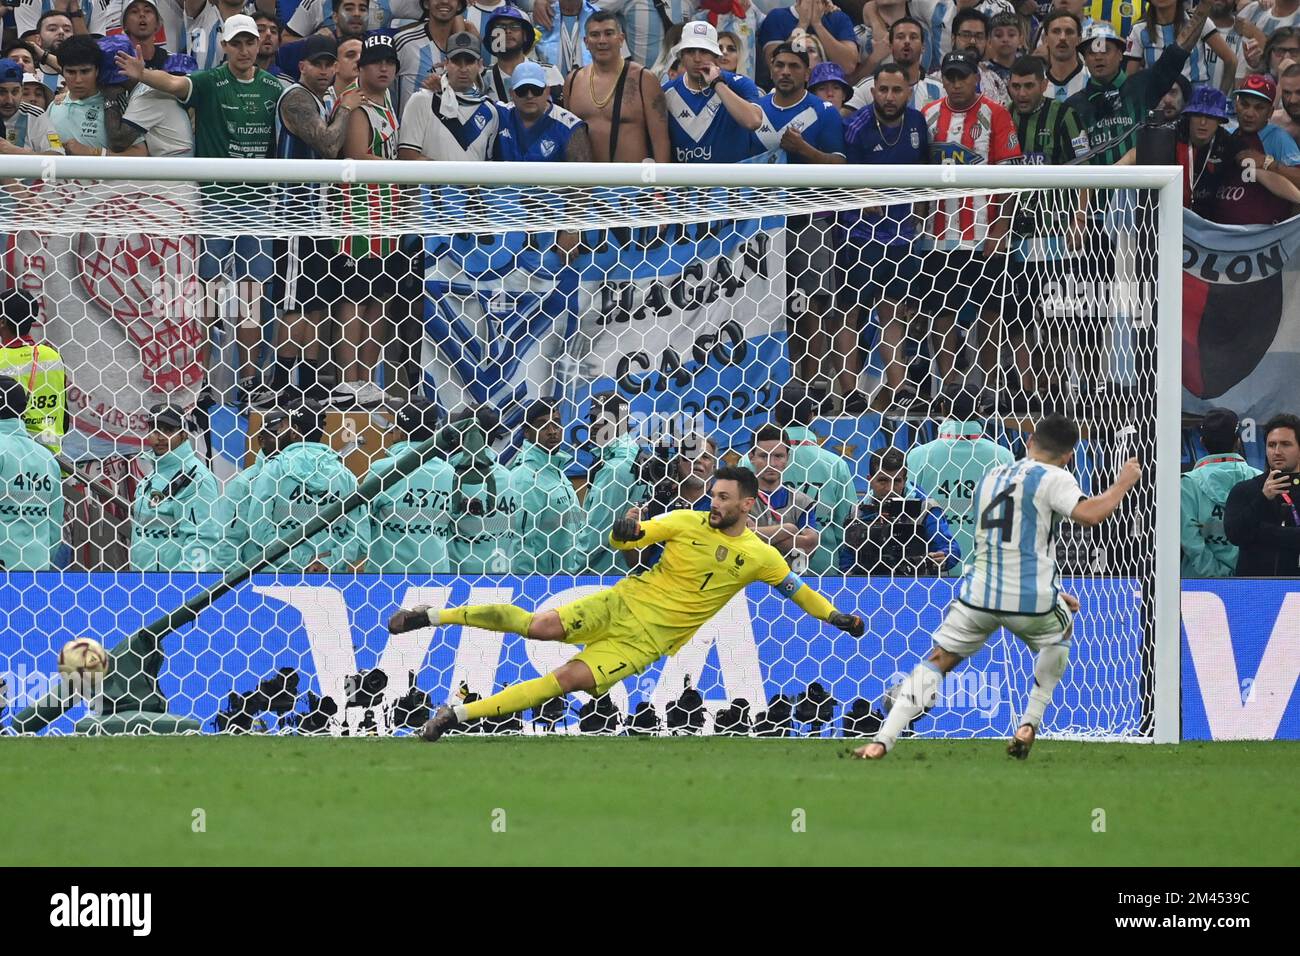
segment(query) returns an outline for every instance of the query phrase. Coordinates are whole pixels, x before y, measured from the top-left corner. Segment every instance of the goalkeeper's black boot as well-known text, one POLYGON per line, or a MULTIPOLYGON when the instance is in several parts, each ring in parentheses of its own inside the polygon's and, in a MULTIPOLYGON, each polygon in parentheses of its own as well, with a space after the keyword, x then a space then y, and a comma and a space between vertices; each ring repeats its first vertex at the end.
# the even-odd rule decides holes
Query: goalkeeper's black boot
POLYGON ((453 708, 443 705, 436 710, 434 716, 423 725, 419 735, 421 740, 428 742, 436 742, 445 733, 449 730, 459 726, 460 722, 456 717, 453 708))
POLYGON ((391 634, 398 634, 433 626, 435 622, 430 612, 430 606, 423 605, 410 609, 401 609, 389 620, 388 629, 391 634))
POLYGON ((1021 760, 1027 759, 1036 736, 1036 730, 1032 725, 1024 724, 1014 734, 1007 747, 1008 756, 1021 760))

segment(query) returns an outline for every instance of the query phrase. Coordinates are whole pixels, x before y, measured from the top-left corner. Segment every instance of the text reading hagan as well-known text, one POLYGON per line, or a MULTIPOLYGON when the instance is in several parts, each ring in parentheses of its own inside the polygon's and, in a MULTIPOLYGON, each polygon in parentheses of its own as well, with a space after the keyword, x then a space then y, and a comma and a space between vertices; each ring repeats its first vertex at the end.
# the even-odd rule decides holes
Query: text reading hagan
POLYGON ((57 893, 52 896, 50 922, 53 927, 130 927, 136 937, 149 936, 151 929, 151 893, 81 893, 78 886, 73 885, 69 893, 57 893))

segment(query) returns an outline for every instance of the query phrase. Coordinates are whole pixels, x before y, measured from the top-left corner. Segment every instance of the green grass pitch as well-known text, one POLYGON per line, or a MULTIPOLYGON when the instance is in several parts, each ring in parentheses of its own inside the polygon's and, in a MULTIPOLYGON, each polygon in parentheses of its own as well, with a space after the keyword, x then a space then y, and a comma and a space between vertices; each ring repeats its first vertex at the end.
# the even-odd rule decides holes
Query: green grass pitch
POLYGON ((904 741, 883 764, 846 759, 847 742, 689 738, 451 738, 431 746, 406 739, 364 740, 247 737, 235 738, 9 739, 3 837, 7 865, 274 865, 747 864, 1296 865, 1300 847, 1291 837, 1300 827, 1300 744, 1288 742, 1188 744, 1173 747, 1040 741, 1027 763, 1011 761, 998 741, 904 741), (193 833, 194 810, 203 810, 207 832, 193 833))

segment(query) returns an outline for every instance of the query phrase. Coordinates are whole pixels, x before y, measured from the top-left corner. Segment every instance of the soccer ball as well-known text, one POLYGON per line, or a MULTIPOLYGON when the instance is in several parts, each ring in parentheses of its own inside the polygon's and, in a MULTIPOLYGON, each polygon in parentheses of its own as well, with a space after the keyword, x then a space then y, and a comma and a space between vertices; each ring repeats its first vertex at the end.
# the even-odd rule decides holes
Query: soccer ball
POLYGON ((60 673, 67 676, 103 675, 108 670, 108 656, 101 643, 89 638, 77 638, 66 643, 60 651, 58 665, 60 673))

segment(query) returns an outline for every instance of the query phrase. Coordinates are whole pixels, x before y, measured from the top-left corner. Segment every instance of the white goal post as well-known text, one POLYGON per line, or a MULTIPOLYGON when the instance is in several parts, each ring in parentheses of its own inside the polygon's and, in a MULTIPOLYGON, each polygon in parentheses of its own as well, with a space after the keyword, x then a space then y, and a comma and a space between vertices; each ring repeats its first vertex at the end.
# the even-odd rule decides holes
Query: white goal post
MULTIPOLYGON (((757 164, 721 165, 460 163, 202 159, 50 156, 0 156, 0 235, 6 238, 6 265, 0 288, 21 287, 46 296, 41 313, 45 329, 84 332, 90 306, 78 313, 78 322, 56 315, 71 300, 108 301, 107 314, 143 289, 115 288, 110 294, 97 286, 112 279, 85 267, 88 248, 95 245, 107 274, 115 256, 135 256, 134 237, 142 234, 165 242, 194 243, 181 256, 197 260, 203 247, 196 237, 251 236, 266 240, 339 240, 358 232, 373 240, 425 237, 421 248, 430 250, 433 237, 446 237, 448 244, 463 240, 467 254, 514 256, 513 274, 504 275, 503 293, 516 298, 538 294, 520 248, 531 247, 531 238, 516 248, 503 239, 490 244, 482 237, 527 236, 675 227, 699 229, 681 243, 695 243, 705 271, 720 248, 726 250, 729 225, 741 219, 759 224, 743 236, 795 229, 796 217, 849 213, 866 208, 885 212, 905 206, 920 220, 931 214, 935 205, 970 197, 1022 197, 1052 193, 1075 198, 1091 196, 1098 224, 1104 219, 1115 245, 1132 245, 1138 272, 1154 283, 1145 306, 1126 318, 1136 329, 1155 320, 1141 346, 1116 345, 1129 387, 1144 396, 1123 407, 1127 412, 1107 412, 1108 420, 1097 424, 1097 457, 1089 466, 1098 480, 1110 481, 1118 448, 1137 454, 1150 477, 1144 480, 1140 512, 1130 518, 1148 550, 1128 563, 1113 556, 1122 543, 1106 542, 1081 566, 1083 579, 1100 581, 1109 576, 1136 582, 1135 605, 1127 611, 1137 621, 1148 619, 1136 644, 1117 643, 1114 655, 1139 646, 1144 659, 1137 669, 1140 686, 1116 694, 1141 715, 1119 727, 1094 717, 1110 705, 1109 698, 1096 700, 1089 688, 1082 689, 1076 712, 1058 729, 1065 736, 1173 743, 1180 739, 1180 599, 1179 492, 1182 307, 1182 169, 1175 166, 1135 167, 960 166, 880 166, 757 164), (384 216, 355 218, 359 193, 347 193, 374 184, 384 216), (419 187, 418 192, 381 192, 386 187, 419 187), (303 188, 321 201, 302 205, 303 188), (720 223, 723 239, 712 229, 720 223)), ((83 415, 101 415, 105 405, 115 408, 124 421, 136 416, 135 435, 116 434, 105 416, 97 419, 89 437, 69 437, 64 448, 75 460, 112 445, 105 455, 120 454, 124 442, 137 450, 141 445, 139 419, 156 400, 173 399, 188 407, 216 375, 216 366, 235 353, 232 336, 222 339, 200 320, 186 359, 160 358, 162 368, 140 386, 133 371, 93 366, 93 353, 82 351, 74 341, 52 342, 66 353, 70 383, 87 397, 83 415), (181 372, 172 366, 180 360, 187 364, 181 372)), ((656 375, 656 360, 662 352, 662 394, 656 400, 656 415, 676 390, 689 405, 690 353, 705 359, 724 346, 726 316, 717 314, 646 335, 644 363, 635 352, 625 352, 616 373, 610 357, 608 369, 591 374, 597 360, 565 343, 585 335, 583 322, 558 323, 546 334, 559 337, 558 352, 548 356, 547 382, 558 382, 555 393, 578 409, 593 393, 586 380, 634 381, 638 372, 656 375)), ((15 634, 17 619, 0 616, 0 624, 17 644, 0 646, 0 672, 13 673, 18 666, 42 668, 62 642, 72 628, 104 627, 103 582, 96 575, 114 575, 122 581, 139 572, 123 567, 79 565, 75 552, 72 560, 19 582, 18 572, 7 572, 8 587, 48 593, 75 604, 81 595, 100 604, 73 612, 68 627, 50 627, 54 617, 23 619, 38 631, 15 634)), ((425 389, 442 408, 455 404, 446 397, 461 383, 475 402, 487 401, 518 413, 510 425, 521 426, 523 402, 541 396, 534 384, 494 379, 481 388, 453 375, 454 361, 430 358, 423 379, 410 387, 425 389)), ((387 657, 382 647, 374 655, 401 664, 402 671, 434 667, 438 693, 453 693, 462 680, 487 695, 497 686, 529 671, 524 663, 488 670, 460 659, 429 664, 438 656, 426 646, 414 655, 387 657)), ((776 680, 783 689, 841 671, 837 645, 835 667, 823 667, 814 656, 788 660, 781 652, 775 662, 753 658, 766 676, 746 685, 770 697, 776 680)), ((554 596, 545 585, 529 584, 545 571, 521 571, 518 565, 452 571, 444 601, 464 582, 472 580, 476 588, 490 585, 494 573, 512 575, 529 601, 554 596)), ((157 613, 170 611, 232 571, 239 562, 191 567, 190 584, 159 600, 157 613)), ((351 574, 349 585, 339 584, 340 593, 362 594, 377 615, 405 590, 387 579, 387 571, 372 585, 351 574)), ((962 341, 960 363, 967 380, 1015 391, 1002 368, 981 368, 973 354, 980 342, 975 334, 962 341)), ((247 629, 267 625, 266 594, 288 592, 273 582, 259 584, 260 612, 218 603, 202 614, 227 615, 247 629)), ((572 293, 586 311, 603 308, 620 313, 648 309, 643 299, 621 300, 611 278, 610 288, 572 293)), ((240 663, 226 687, 246 691, 249 678, 259 678, 284 659, 274 652, 261 656, 241 652, 240 663)), ((936 360, 948 341, 923 331, 915 342, 908 331, 898 354, 915 352, 910 365, 936 360)), ((146 340, 164 352, 175 344, 150 326, 137 307, 131 320, 116 316, 128 339, 146 340)), ((998 438, 1016 433, 1031 411, 1002 412, 997 405, 991 415, 998 438)), ((122 615, 119 630, 106 629, 106 647, 124 638, 151 618, 132 611, 122 615)), ((550 248, 537 250, 537 262, 548 262, 548 293, 565 281, 557 275, 572 258, 548 259, 550 248)), ((782 352, 782 376, 772 369, 773 389, 767 400, 798 375, 797 360, 782 352)), ((741 412, 738 426, 746 436, 719 448, 746 455, 756 419, 746 420, 741 412)), ((942 734, 954 736, 1001 726, 1002 715, 984 725, 964 718, 942 734)), ((801 337, 803 327, 778 302, 771 329, 789 327, 791 337, 801 337)), ((1113 593, 1102 588, 1092 627, 1101 635, 1109 634, 1105 608, 1113 593)), ((915 438, 934 425, 921 414, 903 417, 901 427, 915 438)), ((554 574, 591 574, 589 565, 566 564, 561 554, 554 574)), ((661 710, 672 696, 666 689, 645 688, 644 694, 661 710)), ((605 268, 620 281, 633 273, 625 261, 611 259, 605 268)), ((738 278, 727 270, 713 277, 721 284, 734 283, 742 299, 748 295, 738 278)), ((694 306, 660 302, 658 314, 676 316, 694 306)), ((436 267, 427 253, 420 288, 426 290, 436 267)), ((239 370, 222 369, 229 395, 234 395, 239 370)), ((182 642, 202 641, 202 615, 196 628, 183 632, 182 642)), ((352 443, 343 442, 353 455, 364 440, 352 419, 352 443)), ((199 718, 207 716, 173 700, 169 703, 174 712, 199 718)), ((829 353, 835 351, 839 342, 829 332, 818 340, 829 353)), ((315 686, 323 698, 341 670, 315 686)), ((188 687, 187 676, 197 680, 196 671, 175 676, 176 687, 188 687)), ((577 254, 599 259, 588 238, 577 254)), ((456 278, 447 278, 448 299, 460 294, 456 278)), ((419 567, 423 589, 434 587, 426 567, 419 567)), ((513 652, 499 644, 487 646, 507 660, 513 652)), ((324 639, 314 634, 311 649, 319 658, 324 639)), ((1080 387, 1071 400, 1082 406, 1090 400, 1080 387)), ((1021 675, 1020 666, 1007 657, 1007 673, 1021 675)), ((865 330, 873 313, 866 306, 859 322, 865 330)), ((840 429, 851 429, 850 416, 840 412, 840 429)), ((996 355, 1012 355, 1015 343, 997 349, 996 355)), ((856 443, 835 432, 845 451, 856 443)), ((815 367, 820 357, 806 351, 805 360, 815 367)), ((754 395, 754 410, 766 395, 761 388, 754 395)), ((201 657, 205 649, 186 646, 192 657, 201 657)), ((840 566, 820 572, 832 578, 839 576, 840 566)), ((293 611, 308 617, 305 605, 292 604, 293 611)), ((1081 364, 1063 375, 1082 377, 1081 364)), ((750 613, 737 627, 752 628, 750 613)), ((1082 243, 1080 257, 1088 257, 1092 248, 1082 243)), ((633 697, 620 697, 621 705, 631 708, 633 697)), ((754 633, 751 640, 761 646, 766 637, 754 633)), ((885 444, 901 440, 891 430, 885 444)), ((427 355, 433 351, 427 338, 422 345, 427 355)), ((456 313, 440 321, 455 325, 456 313)), ((228 489, 230 475, 217 476, 228 489)), ((686 663, 688 676, 702 677, 686 663)), ((676 288, 666 295, 691 295, 676 288)), ((858 593, 844 584, 845 597, 858 593)), ((264 343, 273 358, 274 341, 264 343)), ((727 698, 742 696, 728 687, 727 698)), ((164 648, 169 655, 177 646, 169 643, 164 648)), ((542 658, 528 658, 539 669, 542 658)), ((937 590, 931 602, 943 602, 937 590)), ((701 658, 697 666, 714 668, 701 658)), ((1093 675, 1102 687, 1107 678, 1093 675)), ((756 711, 767 701, 753 701, 756 711)), ((922 380, 939 373, 922 372, 922 380)), ((689 407, 701 415, 698 402, 689 407)))

